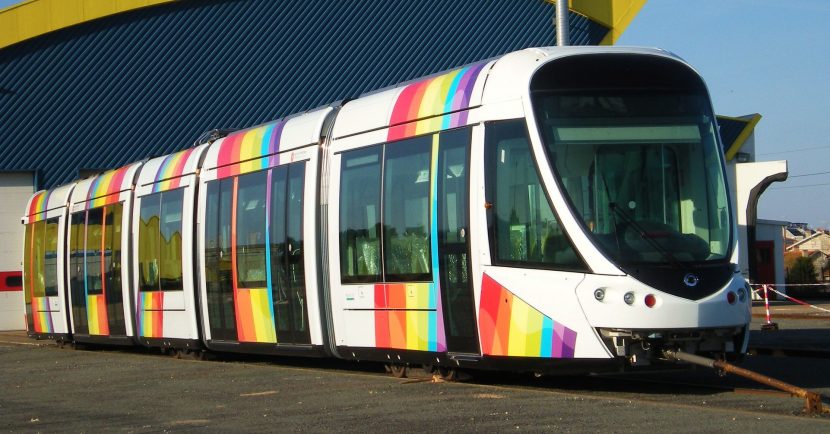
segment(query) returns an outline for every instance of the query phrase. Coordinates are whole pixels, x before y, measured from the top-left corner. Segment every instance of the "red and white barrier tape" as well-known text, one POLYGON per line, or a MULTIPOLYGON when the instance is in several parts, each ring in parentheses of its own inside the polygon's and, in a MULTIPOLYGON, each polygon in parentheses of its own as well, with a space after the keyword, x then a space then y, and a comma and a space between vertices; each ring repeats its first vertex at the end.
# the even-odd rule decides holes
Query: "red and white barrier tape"
MULTIPOLYGON (((762 285, 754 284, 751 286, 761 286, 765 294, 761 294, 761 290, 756 289, 754 291, 764 298, 765 302, 767 300, 766 291, 768 290, 788 299, 798 304, 802 305, 824 312, 830 313, 830 310, 813 305, 798 299, 792 297, 788 295, 778 291, 770 285, 762 285)), ((778 286, 806 286, 811 285, 792 285, 775 285, 778 286)), ((769 309, 767 304, 767 316, 769 319, 769 309)))

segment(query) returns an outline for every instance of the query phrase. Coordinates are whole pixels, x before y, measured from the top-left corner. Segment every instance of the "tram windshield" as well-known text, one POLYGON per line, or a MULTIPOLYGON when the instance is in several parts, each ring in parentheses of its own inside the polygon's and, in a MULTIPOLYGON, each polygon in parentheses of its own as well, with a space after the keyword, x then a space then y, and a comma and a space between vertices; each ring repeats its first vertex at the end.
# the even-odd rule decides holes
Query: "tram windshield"
POLYGON ((602 68, 588 61, 566 72, 581 75, 573 80, 557 79, 555 72, 543 68, 534 80, 533 103, 548 155, 574 211, 606 255, 621 264, 669 264, 723 260, 731 250, 731 218, 716 125, 707 94, 699 77, 687 67, 673 61, 649 59, 644 56, 609 56, 615 68, 602 68))

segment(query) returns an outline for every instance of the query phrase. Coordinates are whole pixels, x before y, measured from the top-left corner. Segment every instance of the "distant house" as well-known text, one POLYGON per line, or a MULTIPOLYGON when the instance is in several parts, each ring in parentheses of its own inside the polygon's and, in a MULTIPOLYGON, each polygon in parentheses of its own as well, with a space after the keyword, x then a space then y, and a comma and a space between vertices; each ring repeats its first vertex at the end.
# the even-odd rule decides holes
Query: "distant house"
MULTIPOLYGON (((787 256, 802 256, 811 258, 816 274, 817 280, 821 282, 830 281, 830 234, 824 230, 820 230, 812 231, 805 228, 805 236, 799 240, 793 242, 785 248, 787 256)), ((789 228, 783 230, 786 238, 789 228)))

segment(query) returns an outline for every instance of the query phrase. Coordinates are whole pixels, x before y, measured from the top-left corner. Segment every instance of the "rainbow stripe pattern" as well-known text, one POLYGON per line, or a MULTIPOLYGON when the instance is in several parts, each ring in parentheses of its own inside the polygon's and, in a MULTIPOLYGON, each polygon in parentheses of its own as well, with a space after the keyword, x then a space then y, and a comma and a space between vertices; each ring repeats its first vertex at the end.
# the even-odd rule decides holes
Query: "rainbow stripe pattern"
POLYGON ((91 209, 110 204, 117 203, 120 198, 118 193, 125 189, 123 185, 127 172, 130 170, 131 166, 127 166, 104 173, 95 178, 89 188, 87 199, 87 209, 91 209))
POLYGON ((195 148, 191 148, 165 157, 158 169, 154 181, 153 192, 166 191, 180 187, 181 182, 185 169, 187 161, 193 152, 195 148))
POLYGON ((52 333, 54 330, 47 297, 33 297, 31 304, 32 308, 33 324, 34 331, 37 333, 52 333))
POLYGON ((433 282, 415 283, 378 284, 374 285, 375 347, 438 352, 446 351, 446 340, 440 294, 440 286, 438 252, 437 183, 437 166, 439 138, 437 134, 432 139, 430 194, 430 247, 433 282))
POLYGON ((472 92, 477 79, 486 63, 478 63, 431 78, 426 79, 406 86, 399 95, 394 105, 390 119, 387 139, 391 141, 466 125, 472 92))
POLYGON ((222 142, 218 151, 217 164, 217 178, 219 179, 251 172, 278 165, 280 160, 278 155, 281 137, 286 121, 281 120, 258 127, 230 134, 222 142))
POLYGON ((48 208, 48 204, 52 191, 42 191, 36 194, 31 200, 28 212, 30 218, 29 221, 31 223, 46 219, 46 212, 48 208))
MULTIPOLYGON (((437 299, 437 289, 434 283, 400 283, 398 284, 376 284, 374 288, 375 304, 375 333, 376 347, 426 351, 443 351, 445 346, 443 342, 439 342, 438 326, 440 321, 436 307, 437 299)), ((443 338, 443 332, 439 335, 443 338)))
POLYGON ((109 335, 108 319, 106 307, 106 302, 104 294, 100 294, 96 295, 87 295, 87 313, 89 332, 90 335, 109 335))
POLYGON ((480 335, 483 354, 495 356, 509 356, 555 358, 573 358, 577 333, 572 330, 544 315, 517 297, 485 273, 483 276, 479 318, 480 335))
POLYGON ((234 292, 237 333, 239 342, 275 343, 277 342, 273 311, 273 304, 269 302, 272 293, 266 288, 237 288, 234 292))
MULTIPOLYGON (((277 343, 272 293, 269 288, 273 287, 270 266, 266 266, 266 288, 242 288, 238 286, 237 241, 237 229, 238 178, 234 178, 232 201, 231 226, 231 246, 234 302, 237 334, 239 342, 277 343)), ((266 214, 265 245, 270 246, 270 216, 271 176, 270 170, 267 175, 266 200, 266 214)), ((270 249, 266 249, 266 264, 270 264, 270 249)))
POLYGON ((164 292, 160 291, 154 291, 152 292, 140 292, 139 299, 138 320, 140 336, 151 338, 158 338, 163 337, 163 316, 164 292))

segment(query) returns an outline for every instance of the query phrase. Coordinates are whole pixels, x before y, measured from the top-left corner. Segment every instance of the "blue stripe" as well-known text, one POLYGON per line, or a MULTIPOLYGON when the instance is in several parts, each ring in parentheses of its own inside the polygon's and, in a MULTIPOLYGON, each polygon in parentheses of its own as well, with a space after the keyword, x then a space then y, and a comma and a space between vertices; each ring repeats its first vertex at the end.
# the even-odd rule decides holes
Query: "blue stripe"
POLYGON ((552 319, 546 316, 543 316, 542 334, 540 346, 540 357, 552 357, 553 323, 552 319))
POLYGON ((271 266, 271 250, 270 229, 271 201, 272 170, 267 171, 266 192, 266 207, 265 230, 265 247, 266 261, 265 265, 266 271, 267 293, 268 297, 271 320, 274 326, 275 334, 275 339, 277 329, 274 309, 273 296, 273 286, 271 266))

